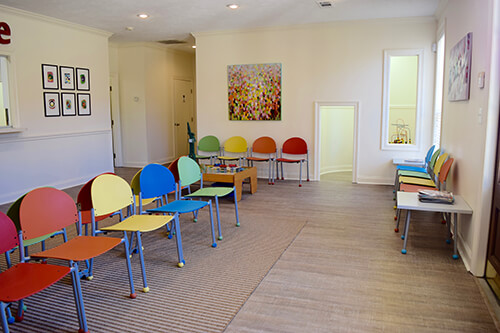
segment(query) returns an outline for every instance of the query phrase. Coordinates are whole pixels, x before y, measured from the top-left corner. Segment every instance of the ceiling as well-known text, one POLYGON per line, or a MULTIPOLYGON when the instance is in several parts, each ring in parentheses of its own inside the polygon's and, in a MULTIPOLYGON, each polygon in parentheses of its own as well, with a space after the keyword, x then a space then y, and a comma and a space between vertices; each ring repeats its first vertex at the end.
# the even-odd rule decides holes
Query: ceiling
POLYGON ((440 0, 330 0, 332 7, 323 8, 317 3, 321 0, 149 0, 145 1, 137 0, 0 0, 0 4, 111 32, 110 42, 136 42, 174 40, 185 41, 186 45, 194 43, 191 33, 201 32, 248 29, 328 22, 334 21, 404 17, 433 16, 438 8, 440 0), (230 3, 240 4, 240 9, 232 10, 225 6, 230 3), (136 16, 140 13, 146 13, 151 16, 147 19, 141 19, 136 16))

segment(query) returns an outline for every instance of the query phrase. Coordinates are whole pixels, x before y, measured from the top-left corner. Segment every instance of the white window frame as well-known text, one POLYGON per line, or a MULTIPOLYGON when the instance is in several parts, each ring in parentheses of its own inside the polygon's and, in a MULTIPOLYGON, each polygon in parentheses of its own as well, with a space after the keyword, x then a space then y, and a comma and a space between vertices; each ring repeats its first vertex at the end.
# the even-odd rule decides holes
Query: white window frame
POLYGON ((17 95, 16 68, 15 62, 15 58, 13 54, 7 51, 0 50, 0 56, 6 57, 7 61, 8 81, 9 103, 9 126, 0 126, 0 134, 6 133, 10 133, 24 131, 19 126, 18 100, 17 95))

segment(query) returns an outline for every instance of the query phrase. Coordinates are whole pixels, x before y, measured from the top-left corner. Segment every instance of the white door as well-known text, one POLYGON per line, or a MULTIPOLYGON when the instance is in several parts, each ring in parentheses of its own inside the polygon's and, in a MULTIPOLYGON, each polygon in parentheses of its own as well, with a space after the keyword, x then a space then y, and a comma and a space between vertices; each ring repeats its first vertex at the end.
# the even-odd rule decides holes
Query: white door
POLYGON ((188 155, 189 151, 188 139, 187 124, 189 121, 192 132, 194 132, 194 123, 193 100, 193 86, 192 81, 175 79, 174 82, 174 131, 176 143, 176 156, 188 155))

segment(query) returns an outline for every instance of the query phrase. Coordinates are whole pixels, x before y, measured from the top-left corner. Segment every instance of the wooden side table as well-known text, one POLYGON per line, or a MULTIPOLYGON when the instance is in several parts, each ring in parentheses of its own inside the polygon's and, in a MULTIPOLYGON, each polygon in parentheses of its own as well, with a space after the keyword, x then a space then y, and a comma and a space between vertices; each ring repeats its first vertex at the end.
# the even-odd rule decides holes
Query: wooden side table
POLYGON ((234 184, 236 191, 237 201, 241 201, 242 193, 243 181, 248 178, 250 179, 250 189, 251 195, 257 191, 257 167, 243 167, 243 171, 232 173, 203 173, 203 180, 213 182, 221 182, 234 184))

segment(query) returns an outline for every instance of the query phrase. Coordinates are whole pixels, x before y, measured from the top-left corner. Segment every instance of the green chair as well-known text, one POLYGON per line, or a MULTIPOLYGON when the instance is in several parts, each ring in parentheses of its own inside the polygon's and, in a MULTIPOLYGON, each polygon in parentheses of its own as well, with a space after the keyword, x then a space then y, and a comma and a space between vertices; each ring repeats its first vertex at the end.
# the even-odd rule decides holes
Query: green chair
POLYGON ((214 160, 220 152, 220 143, 216 136, 208 135, 199 140, 197 147, 196 158, 198 160, 209 159, 211 164, 213 164, 214 160), (200 154, 200 152, 208 153, 208 155, 200 154))
POLYGON ((179 198, 194 198, 213 197, 215 200, 219 238, 220 241, 222 237, 220 222, 219 205, 219 199, 217 198, 226 196, 233 193, 236 219, 236 226, 240 226, 239 219, 237 199, 234 187, 203 187, 202 173, 198 164, 189 157, 184 156, 179 159, 177 166, 179 177, 179 188, 193 184, 200 181, 200 189, 199 189, 182 197, 182 191, 179 195, 179 198))

